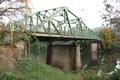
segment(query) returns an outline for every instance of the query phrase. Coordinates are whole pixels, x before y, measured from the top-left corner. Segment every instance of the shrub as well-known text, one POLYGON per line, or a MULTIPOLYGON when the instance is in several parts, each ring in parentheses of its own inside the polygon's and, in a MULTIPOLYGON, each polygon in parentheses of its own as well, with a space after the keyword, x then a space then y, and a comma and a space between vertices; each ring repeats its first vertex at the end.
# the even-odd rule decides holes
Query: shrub
POLYGON ((16 79, 13 73, 9 72, 4 72, 3 77, 2 75, 2 80, 16 80, 16 79))

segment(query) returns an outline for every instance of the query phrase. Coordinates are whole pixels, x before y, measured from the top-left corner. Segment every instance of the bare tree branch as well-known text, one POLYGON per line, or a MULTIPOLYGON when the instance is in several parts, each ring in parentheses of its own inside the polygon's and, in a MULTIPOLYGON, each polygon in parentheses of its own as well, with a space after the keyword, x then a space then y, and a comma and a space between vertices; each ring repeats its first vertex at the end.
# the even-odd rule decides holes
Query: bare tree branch
POLYGON ((0 4, 1 4, 6 0, 0 0, 0 4))
POLYGON ((16 8, 10 7, 5 9, 0 13, 0 17, 1 16, 6 12, 9 10, 11 10, 15 9, 16 10, 25 8, 26 7, 22 7, 16 8))

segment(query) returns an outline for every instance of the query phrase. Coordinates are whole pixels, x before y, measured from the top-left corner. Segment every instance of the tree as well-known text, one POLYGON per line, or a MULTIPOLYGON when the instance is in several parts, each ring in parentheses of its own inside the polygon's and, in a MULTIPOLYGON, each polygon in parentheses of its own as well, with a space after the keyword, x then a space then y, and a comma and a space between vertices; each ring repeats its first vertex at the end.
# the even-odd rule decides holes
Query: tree
POLYGON ((115 31, 120 32, 120 0, 104 0, 103 2, 105 6, 105 10, 104 8, 105 11, 103 11, 103 16, 102 16, 106 23, 107 21, 108 23, 109 24, 113 27, 115 31))
POLYGON ((104 48, 111 48, 112 44, 112 42, 113 42, 115 38, 113 32, 113 30, 109 27, 105 27, 99 30, 99 34, 102 40, 102 44, 104 48))
POLYGON ((26 13, 26 12, 30 10, 30 8, 28 6, 28 0, 0 0, 0 22, 6 17, 12 20, 14 19, 15 19, 15 20, 20 18, 18 17, 22 17, 20 16, 26 13))
MULTIPOLYGON (((17 22, 21 23, 20 22, 20 21, 23 17, 24 14, 26 14, 31 11, 31 10, 28 5, 28 1, 31 1, 29 0, 0 0, 0 33, 2 34, 0 34, 2 41, 1 39, 2 43, 9 43, 10 40, 12 44, 13 42, 13 30, 16 26, 13 27, 13 24, 17 22), (10 37, 7 37, 9 38, 5 40, 5 39, 8 34, 6 34, 6 30, 10 31, 10 37)), ((21 25, 20 27, 25 27, 21 25)), ((19 26, 18 24, 17 26, 19 26)))

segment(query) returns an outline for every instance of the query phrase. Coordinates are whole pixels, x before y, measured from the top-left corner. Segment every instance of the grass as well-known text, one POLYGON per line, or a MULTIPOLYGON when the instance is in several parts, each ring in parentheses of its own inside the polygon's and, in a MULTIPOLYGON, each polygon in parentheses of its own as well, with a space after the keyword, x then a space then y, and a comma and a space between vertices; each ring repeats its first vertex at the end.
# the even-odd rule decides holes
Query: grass
POLYGON ((4 74, 2 76, 2 80, 76 80, 76 75, 72 73, 68 73, 61 70, 57 68, 54 68, 45 64, 38 60, 34 60, 22 59, 24 60, 20 60, 17 65, 16 69, 12 71, 8 71, 4 72, 4 74))
MULTIPOLYGON (((114 70, 114 66, 112 66, 112 60, 110 60, 111 58, 111 55, 109 59, 109 56, 107 56, 104 61, 100 65, 98 71, 97 68, 95 70, 91 69, 90 68, 83 71, 80 72, 82 73, 77 74, 73 72, 69 72, 53 67, 49 65, 44 64, 41 60, 42 59, 36 58, 24 58, 18 61, 17 65, 16 63, 16 68, 13 70, 11 70, 4 66, 0 66, 0 80, 113 80, 112 78, 116 76, 117 76, 118 79, 116 80, 120 80, 120 72, 120 71, 111 76, 107 76, 106 72, 107 73, 113 70, 114 70), (100 71, 101 71, 100 76, 97 75, 99 70, 100 71), (108 62, 109 61, 111 62, 108 62)), ((116 53, 115 57, 117 55, 116 53)))
POLYGON ((37 61, 35 62, 34 62, 27 66, 25 66, 26 70, 26 72, 25 70, 23 74, 25 75, 23 75, 25 79, 23 80, 74 80, 73 77, 75 76, 62 72, 61 70, 54 68, 51 67, 43 63, 41 63, 37 61))

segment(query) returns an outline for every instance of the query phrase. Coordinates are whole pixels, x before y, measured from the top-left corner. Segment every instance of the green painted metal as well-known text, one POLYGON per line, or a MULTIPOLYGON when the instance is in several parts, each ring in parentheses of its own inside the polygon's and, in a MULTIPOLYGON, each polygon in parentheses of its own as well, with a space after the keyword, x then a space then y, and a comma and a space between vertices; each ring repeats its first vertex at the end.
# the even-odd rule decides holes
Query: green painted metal
POLYGON ((73 36, 74 38, 85 39, 93 39, 100 40, 100 39, 97 34, 87 27, 81 19, 81 18, 78 17, 68 9, 65 7, 59 7, 61 8, 57 8, 46 10, 44 10, 28 16, 28 14, 25 18, 26 22, 26 30, 31 30, 33 32, 37 32, 48 33, 49 35, 56 34, 62 36, 60 37, 69 36, 73 36))

